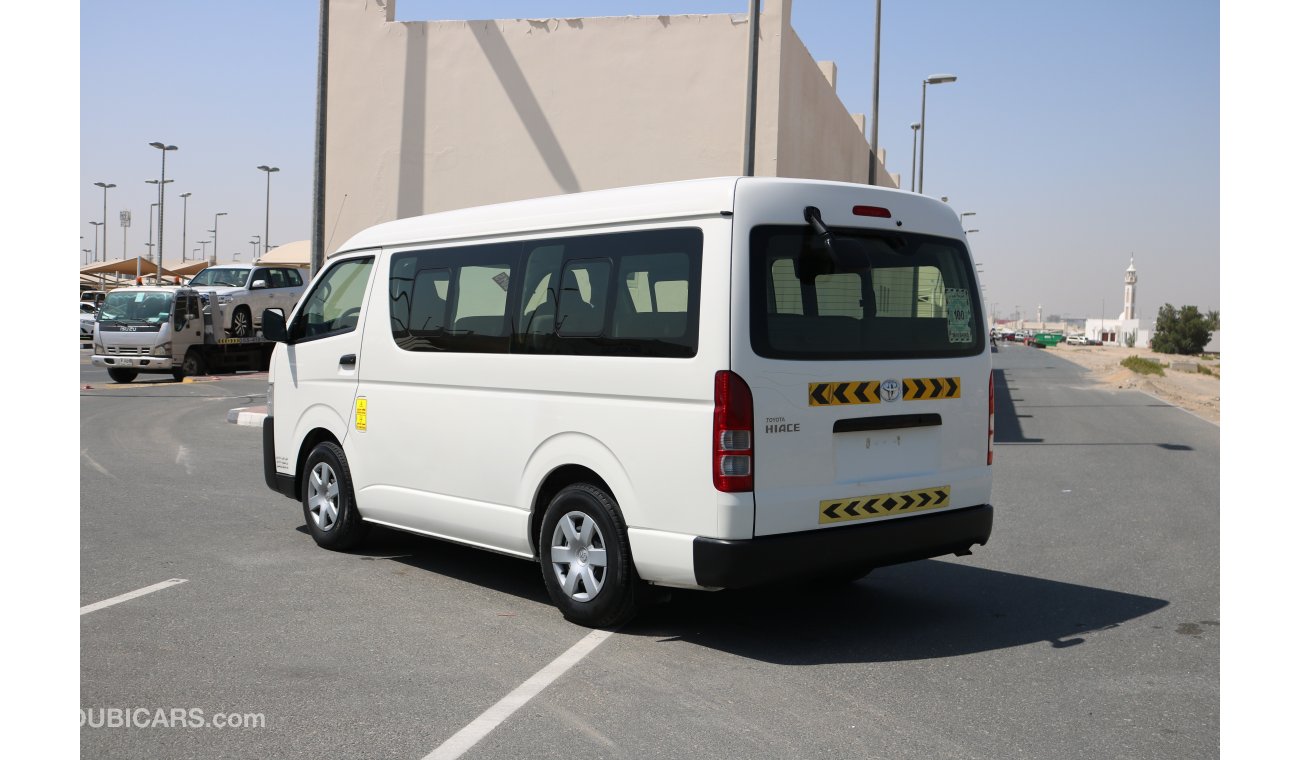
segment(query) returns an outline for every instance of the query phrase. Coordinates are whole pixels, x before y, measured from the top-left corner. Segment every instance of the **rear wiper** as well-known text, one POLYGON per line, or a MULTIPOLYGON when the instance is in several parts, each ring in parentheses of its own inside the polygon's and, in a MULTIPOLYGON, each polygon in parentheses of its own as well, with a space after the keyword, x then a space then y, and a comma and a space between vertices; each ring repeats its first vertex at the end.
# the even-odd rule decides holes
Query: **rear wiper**
POLYGON ((804 217, 811 228, 813 237, 809 245, 802 250, 798 259, 797 274, 802 283, 813 283, 818 275, 838 273, 869 273, 873 267, 868 249, 862 242, 852 237, 838 238, 827 228, 817 207, 809 206, 804 209, 804 217))

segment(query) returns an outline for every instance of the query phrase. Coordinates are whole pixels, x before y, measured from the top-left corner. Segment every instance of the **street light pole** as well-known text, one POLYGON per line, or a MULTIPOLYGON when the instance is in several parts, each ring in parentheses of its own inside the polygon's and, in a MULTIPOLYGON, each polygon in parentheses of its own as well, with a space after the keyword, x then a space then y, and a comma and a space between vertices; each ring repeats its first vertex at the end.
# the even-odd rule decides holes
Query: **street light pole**
MULTIPOLYGON (((161 189, 165 184, 173 182, 173 180, 161 180, 155 179, 153 180, 146 180, 146 184, 152 184, 160 188, 160 202, 151 204, 151 208, 156 207, 161 208, 161 197, 162 193, 161 189)), ((151 217, 151 225, 148 245, 150 252, 150 259, 152 262, 152 254, 154 243, 155 245, 152 230, 152 214, 151 217)), ((156 280, 160 271, 155 272, 156 280)), ((159 238, 159 250, 161 249, 160 240, 159 238)), ((161 264, 161 256, 158 263, 161 264)), ((161 221, 161 212, 159 217, 161 221)))
MULTIPOLYGON (((150 205, 149 229, 147 245, 149 261, 153 264, 153 209, 159 206, 158 202, 150 205)), ((142 275, 141 270, 141 263, 137 258, 137 281, 141 280, 142 275)))
MULTIPOLYGON (((103 189, 103 209, 102 224, 104 236, 104 261, 107 261, 108 257, 106 215, 107 201, 107 189, 116 187, 116 185, 111 183, 95 182, 94 185, 103 189)), ((97 256, 96 261, 99 261, 97 256)))
POLYGON ((218 240, 217 233, 219 217, 223 215, 227 215, 227 212, 217 212, 214 217, 214 228, 210 231, 213 235, 213 240, 212 263, 214 266, 217 262, 217 248, 218 240))
POLYGON ((918 130, 922 127, 920 122, 913 122, 910 126, 913 132, 912 170, 911 173, 911 191, 916 193, 917 143, 918 130))
POLYGON ((165 161, 167 152, 177 150, 177 146, 165 144, 161 142, 151 142, 150 146, 162 150, 161 175, 159 185, 159 202, 158 225, 159 229, 157 270, 155 274, 155 284, 161 284, 161 278, 163 251, 163 232, 165 185, 167 181, 165 177, 165 161))
POLYGON ((879 81, 880 63, 881 7, 881 0, 876 0, 875 17, 874 63, 873 70, 873 88, 871 138, 869 153, 868 184, 872 185, 876 184, 876 164, 879 153, 878 142, 879 81))
POLYGON ((756 128, 757 86, 760 34, 759 26, 760 8, 759 0, 751 0, 749 14, 749 38, 745 112, 746 123, 743 153, 743 176, 754 176, 756 128))
POLYGON ((131 222, 131 214, 129 210, 122 210, 119 214, 120 225, 123 230, 123 260, 125 260, 127 249, 127 230, 130 226, 131 222))
POLYGON ((192 194, 191 191, 180 195, 184 202, 183 209, 182 255, 182 264, 186 260, 187 240, 187 221, 188 199, 192 194))
POLYGON ((923 90, 920 139, 920 165, 917 186, 917 193, 923 193, 924 165, 925 139, 926 135, 925 127, 926 115, 926 92, 928 85, 956 82, 957 76, 949 74, 937 74, 926 78, 923 82, 923 90))
POLYGON ((976 215, 976 212, 961 212, 959 215, 959 219, 960 223, 963 228, 963 231, 967 231, 964 228, 964 221, 966 217, 976 215))
POLYGON ((266 172, 267 181, 266 204, 266 213, 264 234, 263 238, 269 245, 269 213, 270 191, 270 184, 271 174, 279 171, 279 167, 273 167, 266 165, 259 165, 258 169, 266 172))
POLYGON ((104 222, 89 221, 89 223, 95 228, 94 237, 93 249, 95 257, 95 261, 99 261, 98 245, 99 239, 100 227, 104 227, 104 222))
POLYGON ((205 241, 198 241, 201 246, 201 255, 205 260, 207 257, 207 251, 206 246, 212 241, 203 240, 205 241))

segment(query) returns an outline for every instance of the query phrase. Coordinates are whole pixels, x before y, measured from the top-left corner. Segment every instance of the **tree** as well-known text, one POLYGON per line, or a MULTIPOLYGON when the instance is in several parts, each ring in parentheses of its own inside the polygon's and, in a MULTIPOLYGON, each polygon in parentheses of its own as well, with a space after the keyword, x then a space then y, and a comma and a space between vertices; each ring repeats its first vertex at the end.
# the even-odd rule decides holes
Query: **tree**
POLYGON ((1167 303, 1160 308, 1156 322, 1155 332, 1150 345, 1155 352, 1185 355, 1200 354, 1209 341, 1211 332, 1210 319, 1200 313, 1196 306, 1184 306, 1178 309, 1167 303))

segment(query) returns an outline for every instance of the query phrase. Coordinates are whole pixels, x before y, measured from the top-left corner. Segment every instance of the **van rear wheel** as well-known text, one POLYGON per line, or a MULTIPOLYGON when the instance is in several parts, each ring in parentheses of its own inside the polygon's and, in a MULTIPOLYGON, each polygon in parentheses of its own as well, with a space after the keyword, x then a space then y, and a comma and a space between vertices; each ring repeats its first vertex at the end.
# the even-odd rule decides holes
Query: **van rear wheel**
POLYGON ((616 502, 602 488, 586 483, 577 483, 564 488, 552 499, 543 518, 539 542, 543 577, 550 598, 566 619, 580 625, 599 628, 618 626, 634 617, 639 609, 643 594, 641 581, 636 577, 624 522, 616 502))
POLYGON ((309 532, 320 547, 335 550, 347 550, 359 544, 369 531, 369 524, 362 521, 356 507, 350 473, 343 450, 333 442, 326 441, 315 445, 305 462, 302 489, 302 501, 305 519, 309 532))

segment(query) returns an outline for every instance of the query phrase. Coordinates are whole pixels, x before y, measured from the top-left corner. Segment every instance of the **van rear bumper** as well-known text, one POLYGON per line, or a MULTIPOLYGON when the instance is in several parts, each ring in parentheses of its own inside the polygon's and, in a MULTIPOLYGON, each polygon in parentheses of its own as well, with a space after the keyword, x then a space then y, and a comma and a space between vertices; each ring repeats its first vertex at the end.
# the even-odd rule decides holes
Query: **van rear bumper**
POLYGON ((966 554, 974 544, 985 545, 992 532, 993 508, 990 504, 925 515, 893 519, 882 522, 737 540, 696 537, 693 544, 694 573, 699 586, 719 588, 740 588, 841 570, 865 569, 951 554, 966 554))

